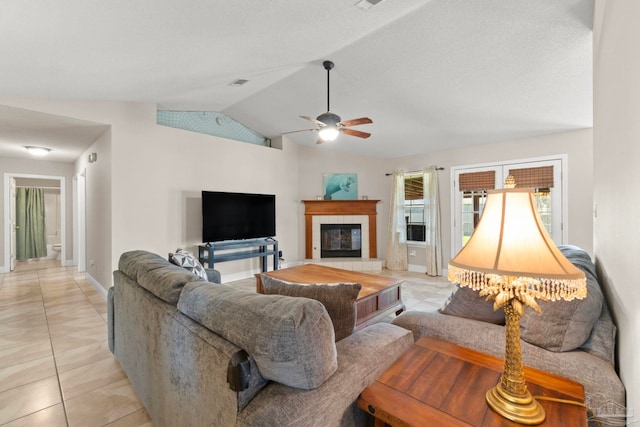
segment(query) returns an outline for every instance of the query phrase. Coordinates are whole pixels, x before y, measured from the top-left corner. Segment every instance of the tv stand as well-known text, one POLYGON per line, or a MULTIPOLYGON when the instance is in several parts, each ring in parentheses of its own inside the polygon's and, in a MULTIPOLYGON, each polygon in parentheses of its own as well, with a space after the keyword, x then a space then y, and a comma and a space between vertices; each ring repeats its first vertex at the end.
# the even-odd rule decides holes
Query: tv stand
POLYGON ((210 268, 214 268, 215 262, 220 262, 252 258, 257 257, 261 257, 262 272, 268 271, 268 257, 273 255, 273 270, 278 270, 278 259, 279 253, 277 240, 269 237, 265 238, 232 241, 210 242, 199 246, 199 261, 210 268), (247 250, 227 252, 233 249, 243 249, 247 247, 247 250))

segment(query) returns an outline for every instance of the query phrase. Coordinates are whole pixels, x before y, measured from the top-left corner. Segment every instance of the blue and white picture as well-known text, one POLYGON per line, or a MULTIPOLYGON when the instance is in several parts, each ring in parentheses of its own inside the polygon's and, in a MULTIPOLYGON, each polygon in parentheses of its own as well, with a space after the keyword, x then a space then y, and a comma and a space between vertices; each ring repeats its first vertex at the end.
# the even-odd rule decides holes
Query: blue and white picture
POLYGON ((337 174, 324 174, 324 200, 358 200, 357 174, 349 173, 341 173, 337 174))

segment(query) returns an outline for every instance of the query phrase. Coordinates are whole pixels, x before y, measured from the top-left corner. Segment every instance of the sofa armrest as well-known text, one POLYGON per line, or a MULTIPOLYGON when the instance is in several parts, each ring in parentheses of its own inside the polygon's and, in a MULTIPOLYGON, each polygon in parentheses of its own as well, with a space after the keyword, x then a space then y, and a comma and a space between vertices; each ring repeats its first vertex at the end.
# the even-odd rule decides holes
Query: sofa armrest
POLYGON ((108 289, 107 298, 107 317, 108 339, 108 347, 112 354, 114 353, 115 334, 114 327, 114 297, 113 295, 114 291, 114 287, 112 286, 108 289))
POLYGON ((205 268, 209 282, 221 284, 221 275, 219 271, 214 269, 205 268))
POLYGON ((311 390, 295 389, 276 382, 269 383, 249 404, 239 415, 238 425, 268 425, 289 426, 312 425, 322 419, 322 425, 364 425, 368 415, 356 406, 356 401, 360 393, 378 377, 414 344, 411 332, 386 323, 378 323, 356 331, 351 335, 336 343, 338 362, 338 370, 318 388, 311 390))

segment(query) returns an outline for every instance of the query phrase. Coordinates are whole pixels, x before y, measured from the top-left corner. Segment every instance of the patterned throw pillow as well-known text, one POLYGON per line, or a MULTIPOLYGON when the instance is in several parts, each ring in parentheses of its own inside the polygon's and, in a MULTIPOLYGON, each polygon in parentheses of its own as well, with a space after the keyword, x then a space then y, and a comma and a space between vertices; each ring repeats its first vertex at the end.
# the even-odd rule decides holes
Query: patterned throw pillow
POLYGON ((200 262, 192 255, 188 251, 181 249, 177 249, 175 253, 169 255, 169 260, 174 264, 184 268, 206 281, 208 280, 208 277, 206 271, 200 262))

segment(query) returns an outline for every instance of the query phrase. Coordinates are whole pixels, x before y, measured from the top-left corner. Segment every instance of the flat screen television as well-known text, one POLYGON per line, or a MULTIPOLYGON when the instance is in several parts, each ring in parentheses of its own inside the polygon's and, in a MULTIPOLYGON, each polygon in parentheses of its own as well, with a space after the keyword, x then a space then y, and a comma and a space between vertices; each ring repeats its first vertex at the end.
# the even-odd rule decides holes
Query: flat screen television
POLYGON ((275 214, 275 195, 225 192, 202 191, 202 217, 203 221, 202 234, 202 241, 206 243, 210 242, 271 237, 276 235, 275 214))

